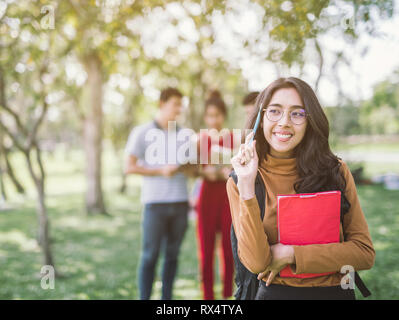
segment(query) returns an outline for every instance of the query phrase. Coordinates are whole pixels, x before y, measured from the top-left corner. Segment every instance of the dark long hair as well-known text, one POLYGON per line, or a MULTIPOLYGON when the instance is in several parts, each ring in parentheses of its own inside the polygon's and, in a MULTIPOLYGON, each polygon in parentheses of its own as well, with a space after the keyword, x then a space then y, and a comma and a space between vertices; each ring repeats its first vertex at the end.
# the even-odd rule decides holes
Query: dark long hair
MULTIPOLYGON (((340 169, 341 163, 339 162, 340 158, 333 154, 330 148, 328 140, 329 136, 329 122, 313 90, 307 83, 300 79, 293 77, 280 78, 271 83, 268 87, 261 92, 256 99, 254 111, 247 124, 247 129, 253 129, 259 108, 262 107, 261 119, 263 119, 264 113, 264 109, 269 103, 273 95, 278 89, 287 88, 292 88, 296 89, 302 100, 307 116, 308 123, 304 137, 294 150, 297 164, 298 179, 294 184, 295 193, 308 193, 324 191, 341 190, 341 217, 350 209, 350 204, 345 195, 346 181, 342 171, 340 169)), ((260 161, 269 154, 270 146, 264 136, 263 130, 259 128, 256 133, 255 138, 257 142, 256 149, 260 161)))
POLYGON ((206 112, 209 106, 213 106, 217 108, 226 118, 227 114, 227 109, 224 101, 219 91, 217 90, 211 90, 209 94, 207 99, 205 102, 205 112, 206 112))

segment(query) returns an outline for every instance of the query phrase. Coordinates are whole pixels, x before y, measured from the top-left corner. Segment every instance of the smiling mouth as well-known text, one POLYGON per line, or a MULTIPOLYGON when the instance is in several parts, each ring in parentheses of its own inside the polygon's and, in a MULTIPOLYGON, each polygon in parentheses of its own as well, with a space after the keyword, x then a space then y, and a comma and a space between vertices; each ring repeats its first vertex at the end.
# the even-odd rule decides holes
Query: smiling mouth
POLYGON ((273 135, 277 137, 279 141, 283 141, 284 142, 289 140, 293 135, 294 134, 287 134, 273 133, 273 135))

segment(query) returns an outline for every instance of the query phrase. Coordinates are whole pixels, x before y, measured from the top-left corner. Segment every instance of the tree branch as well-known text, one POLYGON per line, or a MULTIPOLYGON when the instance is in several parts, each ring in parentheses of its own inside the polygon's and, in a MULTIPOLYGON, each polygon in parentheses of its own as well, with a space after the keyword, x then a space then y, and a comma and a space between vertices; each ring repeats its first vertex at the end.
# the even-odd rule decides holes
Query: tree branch
POLYGON ((18 139, 11 131, 8 127, 6 127, 2 121, 1 117, 0 120, 0 126, 4 131, 11 139, 16 147, 23 152, 26 152, 27 150, 18 140, 18 139))
POLYGON ((39 78, 42 86, 42 90, 41 95, 43 99, 43 106, 41 110, 41 112, 39 116, 35 122, 32 129, 27 136, 27 144, 26 148, 29 149, 34 145, 39 127, 43 121, 48 109, 48 104, 46 100, 46 94, 45 85, 43 82, 42 78, 43 74, 47 71, 47 59, 44 59, 43 62, 41 69, 40 67, 39 78))
POLYGON ((41 148, 40 150, 38 143, 37 145, 37 141, 34 142, 34 147, 36 151, 36 159, 39 167, 40 175, 40 180, 44 188, 45 172, 41 156, 41 148))
POLYGON ((318 89, 321 78, 323 74, 324 59, 323 58, 322 50, 318 41, 315 38, 315 46, 319 56, 319 72, 318 76, 316 80, 315 87, 315 91, 318 92, 318 89))
POLYGON ((2 68, 0 65, 0 107, 4 109, 6 111, 13 117, 18 128, 24 135, 26 135, 26 131, 20 120, 20 119, 17 113, 16 113, 8 106, 5 92, 5 88, 4 73, 2 68))

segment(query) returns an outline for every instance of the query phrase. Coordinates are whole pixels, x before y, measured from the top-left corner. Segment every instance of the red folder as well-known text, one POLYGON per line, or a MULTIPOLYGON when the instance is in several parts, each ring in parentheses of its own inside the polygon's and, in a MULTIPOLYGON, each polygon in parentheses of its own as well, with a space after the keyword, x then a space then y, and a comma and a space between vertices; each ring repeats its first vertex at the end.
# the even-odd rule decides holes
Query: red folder
MULTIPOLYGON (((277 212, 278 234, 279 242, 286 245, 297 245, 322 244, 339 242, 340 213, 341 195, 341 191, 327 191, 325 192, 295 194, 277 195, 277 212)), ((335 272, 294 274, 288 264, 287 266, 279 272, 281 277, 311 278, 334 273, 335 272)))

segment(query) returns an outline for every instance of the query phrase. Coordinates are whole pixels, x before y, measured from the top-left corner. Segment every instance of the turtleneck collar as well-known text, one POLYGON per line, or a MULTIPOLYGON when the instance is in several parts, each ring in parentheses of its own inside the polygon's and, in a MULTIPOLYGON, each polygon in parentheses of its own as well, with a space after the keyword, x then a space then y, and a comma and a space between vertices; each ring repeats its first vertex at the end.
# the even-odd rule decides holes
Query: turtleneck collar
POLYGON ((279 158, 274 157, 269 154, 267 154, 265 158, 261 161, 261 165, 259 165, 267 171, 267 172, 284 175, 293 175, 297 173, 296 168, 296 158, 289 158, 285 159, 279 158))

